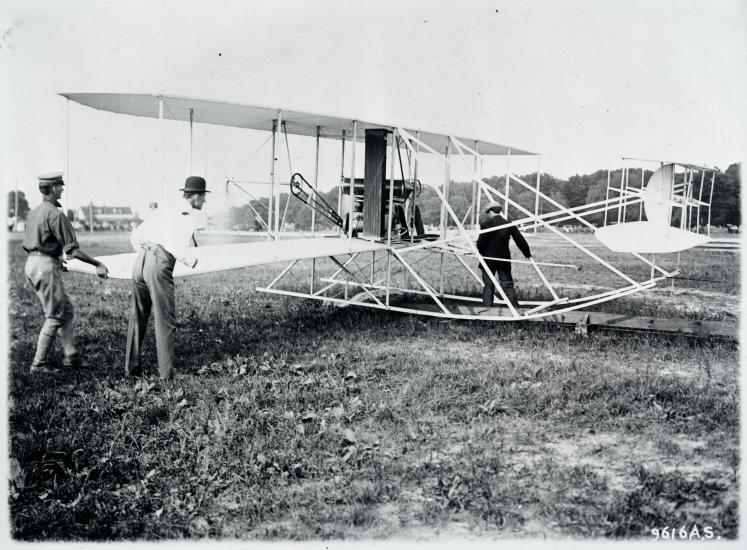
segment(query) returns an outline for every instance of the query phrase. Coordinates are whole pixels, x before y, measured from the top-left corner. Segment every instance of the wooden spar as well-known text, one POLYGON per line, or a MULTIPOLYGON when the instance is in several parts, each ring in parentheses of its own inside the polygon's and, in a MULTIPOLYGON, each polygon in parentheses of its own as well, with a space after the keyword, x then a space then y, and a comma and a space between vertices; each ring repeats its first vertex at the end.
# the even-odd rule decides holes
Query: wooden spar
POLYGON ((628 166, 625 170, 625 175, 624 182, 621 186, 621 189, 624 194, 625 198, 622 204, 622 222, 627 221, 626 214, 627 216, 627 203, 628 193, 627 193, 629 186, 629 179, 630 169, 628 166))
MULTIPOLYGON (((580 270, 578 265, 572 264, 557 263, 545 262, 536 262, 532 257, 528 260, 514 259, 508 259, 495 257, 481 256, 487 260, 494 260, 512 263, 530 264, 532 265, 554 267, 570 268, 580 270)), ((486 232, 490 232, 487 229, 486 232)))
POLYGON ((687 202, 688 196, 688 182, 690 171, 686 167, 683 177, 682 197, 682 201, 680 217, 680 229, 686 229, 687 227, 686 221, 688 210, 688 206, 687 202))
MULTIPOLYGON (((391 246, 392 234, 392 222, 394 211, 394 187, 395 161, 397 146, 397 137, 396 128, 391 128, 391 148, 390 171, 388 206, 388 219, 387 223, 388 227, 387 243, 391 246)), ((389 251, 387 254, 387 278, 385 302, 387 307, 389 306, 390 298, 391 272, 391 259, 392 255, 389 251)), ((372 269, 374 264, 372 260, 372 269)))
MULTIPOLYGON (((539 201, 540 185, 541 155, 538 155, 537 172, 536 182, 535 205, 535 218, 539 216, 539 201)), ((536 234, 538 225, 536 223, 532 232, 536 234)))
MULTIPOLYGON (((621 170, 621 177, 618 192, 620 197, 624 200, 624 196, 623 192, 625 176, 626 167, 624 165, 621 170)), ((619 224, 621 220, 622 206, 622 202, 618 204, 617 213, 617 223, 619 224)))
MULTIPOLYGON (((318 187, 319 157, 320 137, 321 127, 317 125, 316 130, 315 153, 314 184, 314 191, 316 194, 318 187)), ((310 286, 309 294, 314 294, 314 281, 316 270, 316 258, 312 258, 312 264, 310 286)), ((316 209, 311 208, 311 237, 315 236, 315 217, 316 209)))
MULTIPOLYGON (((643 190, 645 174, 645 168, 641 168, 641 173, 640 188, 641 192, 643 190)), ((643 209, 643 202, 639 203, 639 221, 642 221, 643 209)))
MULTIPOLYGON (((612 170, 608 169, 607 183, 607 187, 606 192, 605 201, 609 201, 609 196, 611 177, 611 171, 612 170)), ((603 226, 606 227, 607 225, 607 209, 605 209, 604 213, 604 217, 603 226)))
POLYGON ((272 125, 272 135, 271 158, 271 167, 270 171, 271 187, 271 191, 269 196, 268 209, 268 220, 267 224, 269 233, 272 234, 273 230, 272 218, 274 197, 275 179, 275 161, 276 139, 276 135, 278 120, 274 118, 272 125))
POLYGON ((705 177, 705 171, 701 171, 701 180, 699 190, 698 199, 699 203, 697 207, 696 222, 696 232, 700 234, 700 226, 701 228, 700 219, 700 208, 702 201, 702 194, 704 185, 705 177))
POLYGON ((674 197, 675 179, 676 166, 672 165, 672 171, 669 194, 667 198, 669 199, 668 210, 668 217, 669 223, 671 223, 672 217, 673 201, 674 197))
POLYGON ((708 223, 707 234, 710 238, 711 223, 710 225, 711 217, 711 209, 713 193, 715 181, 715 170, 712 174, 711 186, 709 199, 708 212, 708 223))
POLYGON ((689 182, 687 190, 687 229, 690 230, 692 229, 692 210, 694 205, 692 203, 693 187, 693 183, 694 169, 690 169, 688 178, 689 182))
MULTIPOLYGON (((321 126, 316 126, 316 141, 314 149, 314 194, 316 194, 319 183, 319 138, 321 135, 322 130, 321 126)), ((316 208, 311 208, 311 235, 313 238, 316 228, 316 208)))
MULTIPOLYGON (((472 201, 471 222, 471 226, 474 230, 477 226, 477 222, 479 219, 477 208, 478 208, 477 203, 479 191, 478 186, 476 181, 472 181, 472 201)), ((474 142, 474 169, 475 173, 478 173, 478 164, 479 144, 476 139, 474 142)))
MULTIPOLYGON (((446 205, 448 204, 450 187, 450 167, 449 162, 451 147, 451 138, 450 138, 446 145, 445 158, 445 169, 444 192, 443 191, 444 198, 441 207, 440 215, 441 233, 442 238, 445 238, 447 233, 447 228, 446 205)), ((443 296, 443 279, 444 255, 442 251, 440 255, 439 274, 439 294, 443 296)))
POLYGON ((693 188, 694 186, 693 179, 695 176, 695 170, 691 168, 690 171, 690 184, 687 190, 687 202, 688 206, 687 215, 687 228, 690 232, 693 229, 692 224, 693 219, 692 215, 695 205, 693 202, 693 188))
POLYGON ((342 211, 342 199, 343 195, 342 191, 344 183, 345 156, 346 130, 342 130, 341 135, 341 155, 340 182, 338 188, 338 196, 337 211, 340 212, 342 211))
MULTIPOLYGON (((482 193, 479 184, 477 185, 476 214, 475 212, 476 220, 476 228, 479 228, 479 215, 481 208, 481 201, 482 193)), ((484 174, 484 159, 482 155, 480 155, 480 151, 476 147, 475 152, 480 156, 479 167, 479 174, 481 181, 484 174)))
MULTIPOLYGON (((315 152, 314 180, 313 178, 314 185, 314 191, 316 195, 318 188, 319 159, 320 138, 321 132, 321 127, 317 125, 316 129, 315 152)), ((311 211, 311 235, 314 236, 315 234, 315 219, 316 209, 312 208, 311 211)))
MULTIPOLYGON (((417 194, 420 190, 414 189, 412 195, 412 205, 411 210, 413 223, 411 228, 409 225, 409 213, 408 216, 408 230, 410 233, 411 238, 410 242, 414 243, 415 228, 414 226, 415 212, 418 207, 417 200, 417 194)), ((418 161, 419 145, 416 143, 415 155, 410 154, 414 166, 413 175, 414 181, 418 181, 418 161)), ((407 274, 407 270, 402 271, 406 278, 407 274)), ((419 137, 420 133, 418 130, 415 137, 419 137)))
POLYGON ((160 204, 164 205, 164 161, 164 147, 165 139, 164 114, 164 103, 163 96, 158 96, 159 104, 159 116, 160 136, 159 167, 160 175, 159 173, 160 185, 160 204))
POLYGON ((446 213, 446 205, 448 204, 449 194, 449 184, 450 174, 448 162, 451 142, 449 141, 446 146, 445 159, 444 168, 445 172, 443 184, 443 198, 440 210, 439 223, 440 231, 442 239, 446 237, 447 222, 446 213))
POLYGON ((548 289, 553 297, 554 301, 558 301, 562 298, 559 297, 554 289, 545 276, 534 261, 532 257, 530 257, 529 260, 532 266, 542 281, 548 289))
MULTIPOLYGON (((278 182, 276 181, 275 174, 275 158, 276 152, 273 146, 273 193, 276 193, 275 200, 275 233, 279 235, 280 227, 280 194, 278 182)), ((277 132, 282 132, 283 122, 281 109, 278 109, 277 128, 277 132)), ((275 140, 273 140, 273 145, 275 145, 275 140)))
POLYGON ((353 121, 353 131, 351 151, 351 163, 350 180, 348 222, 348 238, 352 238, 354 222, 354 209, 355 205, 354 194, 355 170, 355 161, 357 142, 357 121, 353 121))
POLYGON ((509 212, 508 208, 509 204, 509 196, 510 174, 510 169, 511 151, 510 147, 509 147, 506 159, 506 167, 504 203, 504 214, 507 218, 509 216, 509 212))
POLYGON ((189 112, 189 174, 192 175, 193 173, 193 133, 194 113, 194 109, 190 107, 189 112))
POLYGON ((298 263, 299 260, 294 260, 289 263, 289 265, 284 268, 269 284, 266 288, 270 289, 281 279, 282 279, 289 270, 298 263))
MULTIPOLYGON (((70 124, 69 105, 70 101, 68 98, 66 101, 66 151, 65 170, 64 174, 65 178, 68 182, 68 186, 70 186, 71 179, 70 178, 70 124)), ((18 218, 18 200, 17 179, 16 181, 15 204, 14 214, 17 224, 18 218)), ((70 192, 65 193, 65 214, 69 210, 70 198, 70 192)))

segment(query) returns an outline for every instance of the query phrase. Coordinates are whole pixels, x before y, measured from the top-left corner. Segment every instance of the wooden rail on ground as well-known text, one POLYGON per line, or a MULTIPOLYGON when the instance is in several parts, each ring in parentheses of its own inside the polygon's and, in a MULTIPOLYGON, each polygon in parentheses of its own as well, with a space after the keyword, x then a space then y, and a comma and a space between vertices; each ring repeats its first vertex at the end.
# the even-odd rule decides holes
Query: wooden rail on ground
POLYGON ((738 238, 723 237, 721 238, 712 238, 711 241, 703 245, 697 247, 695 249, 716 251, 739 252, 741 247, 741 240, 738 238))
MULTIPOLYGON (((517 321, 552 323, 567 325, 573 325, 578 331, 585 333, 589 327, 598 327, 621 330, 654 332, 670 334, 678 334, 696 337, 717 338, 738 340, 738 326, 736 322, 706 321, 691 319, 661 318, 647 317, 601 312, 581 311, 572 311, 564 313, 533 319, 517 319, 517 321)), ((447 306, 453 314, 483 317, 510 315, 508 308, 495 307, 486 309, 476 305, 456 305, 450 304, 447 306)), ((397 303, 399 307, 418 309, 430 309, 426 304, 408 303, 397 303)))

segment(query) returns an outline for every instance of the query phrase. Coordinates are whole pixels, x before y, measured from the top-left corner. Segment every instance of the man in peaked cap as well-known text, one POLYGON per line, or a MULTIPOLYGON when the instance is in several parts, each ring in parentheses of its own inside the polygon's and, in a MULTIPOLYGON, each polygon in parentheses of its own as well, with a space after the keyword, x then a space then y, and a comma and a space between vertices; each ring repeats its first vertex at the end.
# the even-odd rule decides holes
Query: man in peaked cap
POLYGON ((63 366, 67 368, 78 368, 82 363, 73 339, 73 307, 64 289, 62 277, 62 254, 75 258, 95 266, 99 277, 106 278, 108 271, 105 265, 80 249, 74 230, 66 215, 61 212, 59 200, 62 196, 64 184, 62 171, 39 175, 39 188, 43 198, 42 203, 29 213, 22 247, 29 254, 25 266, 25 275, 41 302, 45 317, 45 321, 39 335, 35 355, 30 369, 31 373, 57 372, 48 365, 47 357, 58 332, 61 338, 64 353, 63 366))
MULTIPOLYGON (((519 306, 511 270, 509 242, 511 237, 527 259, 531 257, 529 245, 515 225, 508 226, 509 222, 502 214, 502 206, 496 202, 491 202, 482 209, 479 220, 481 230, 507 225, 489 232, 479 234, 477 242, 477 248, 480 254, 486 258, 485 263, 490 271, 498 276, 498 281, 514 308, 519 306)), ((495 290, 494 286, 488 273, 486 273, 481 263, 480 267, 484 284, 483 291, 483 306, 492 308, 495 290)))
POLYGON ((127 335, 125 370, 127 375, 138 376, 143 374, 140 358, 142 345, 151 309, 154 315, 159 377, 166 381, 174 376, 174 349, 176 325, 173 271, 177 260, 194 269, 197 263, 196 259, 185 253, 186 248, 197 245, 193 234, 200 224, 199 213, 206 201, 206 180, 198 176, 189 176, 182 190, 184 200, 175 208, 157 207, 140 226, 133 231, 131 238, 132 245, 138 253, 133 269, 133 288, 127 335))

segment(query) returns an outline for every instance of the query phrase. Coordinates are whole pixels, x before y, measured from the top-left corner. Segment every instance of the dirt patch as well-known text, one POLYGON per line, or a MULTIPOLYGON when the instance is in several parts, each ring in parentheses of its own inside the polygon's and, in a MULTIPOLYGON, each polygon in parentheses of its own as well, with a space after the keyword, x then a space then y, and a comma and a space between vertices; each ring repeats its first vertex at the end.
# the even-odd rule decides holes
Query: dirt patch
POLYGON ((611 490, 626 491, 631 490, 636 482, 634 475, 636 467, 640 466, 652 471, 664 473, 677 471, 689 479, 709 479, 730 477, 729 467, 721 461, 702 454, 708 447, 708 441, 691 439, 683 435, 667 436, 665 445, 658 444, 654 438, 632 438, 628 435, 607 433, 582 434, 566 439, 547 443, 543 446, 548 449, 568 466, 586 466, 592 468, 598 475, 606 480, 611 490))
POLYGON ((652 300, 658 304, 672 307, 685 316, 692 316, 696 314, 700 317, 712 317, 721 314, 737 319, 740 309, 740 297, 736 295, 693 289, 673 289, 657 288, 640 295, 636 295, 632 298, 652 300))

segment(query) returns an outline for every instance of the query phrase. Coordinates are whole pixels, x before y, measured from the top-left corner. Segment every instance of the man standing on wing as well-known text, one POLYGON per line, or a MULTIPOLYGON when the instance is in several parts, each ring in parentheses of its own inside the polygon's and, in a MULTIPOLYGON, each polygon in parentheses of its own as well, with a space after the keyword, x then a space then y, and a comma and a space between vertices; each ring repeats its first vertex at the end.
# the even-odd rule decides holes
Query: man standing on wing
POLYGON ((67 216, 59 210, 64 184, 62 171, 39 175, 39 188, 43 196, 42 203, 29 213, 22 247, 29 254, 25 266, 25 275, 42 304, 45 320, 39 335, 35 355, 30 369, 31 373, 56 372, 47 365, 47 356, 58 332, 61 338, 64 353, 63 366, 67 368, 77 368, 81 366, 81 360, 73 339, 74 321, 73 307, 64 289, 62 275, 62 253, 95 266, 98 277, 107 278, 108 271, 105 265, 80 249, 74 230, 67 216))
POLYGON ((185 249, 196 244, 194 232, 199 226, 199 213, 206 201, 206 181, 203 177, 189 176, 182 191, 184 200, 175 208, 156 208, 143 223, 133 231, 131 241, 138 254, 133 269, 133 288, 127 336, 125 369, 127 375, 142 376, 142 368, 140 363, 141 349, 151 309, 154 313, 155 330, 159 376, 163 381, 174 377, 174 349, 176 322, 173 272, 176 260, 192 268, 196 266, 197 260, 183 253, 185 249))
MULTIPOLYGON (((498 280, 508 299, 515 308, 519 306, 511 270, 511 262, 502 260, 510 260, 509 241, 511 237, 527 259, 531 257, 530 247, 516 226, 511 226, 480 234, 477 241, 477 248, 480 254, 486 258, 485 263, 491 272, 497 274, 498 280)), ((483 210, 479 218, 481 230, 509 224, 508 220, 501 214, 502 208, 498 202, 491 202, 483 210)), ((492 308, 495 289, 488 273, 481 266, 483 282, 483 306, 492 308)))

